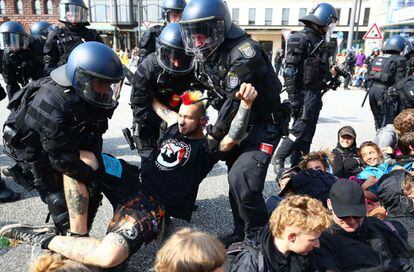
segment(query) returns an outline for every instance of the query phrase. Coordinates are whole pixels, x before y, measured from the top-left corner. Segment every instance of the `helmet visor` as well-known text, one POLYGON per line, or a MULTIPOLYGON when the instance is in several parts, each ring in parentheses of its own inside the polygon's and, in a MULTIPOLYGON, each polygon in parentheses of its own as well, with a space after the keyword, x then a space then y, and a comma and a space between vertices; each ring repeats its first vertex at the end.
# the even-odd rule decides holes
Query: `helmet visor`
POLYGON ((326 41, 329 41, 337 24, 337 20, 336 19, 334 20, 328 25, 327 30, 325 37, 326 41))
POLYGON ((99 107, 106 108, 110 108, 116 106, 118 100, 120 95, 122 84, 122 80, 112 81, 108 79, 102 78, 97 77, 90 74, 81 69, 76 69, 74 77, 73 86, 76 92, 83 98, 87 101, 99 107))
POLYGON ((195 55, 197 59, 206 60, 219 46, 224 40, 225 34, 225 25, 223 20, 218 20, 214 18, 210 18, 207 20, 200 21, 182 22, 180 23, 182 35, 186 53, 191 55, 195 55))
POLYGON ((4 32, 5 33, 0 33, 0 49, 6 50, 15 49, 27 49, 28 45, 28 36, 23 34, 4 32))
POLYGON ((59 20, 64 22, 75 23, 86 23, 88 20, 88 10, 84 7, 77 5, 67 3, 65 4, 59 4, 59 20))
POLYGON ((193 57, 186 55, 183 49, 168 47, 164 45, 157 43, 157 57, 160 64, 164 69, 172 73, 183 74, 188 73, 192 69, 193 57))

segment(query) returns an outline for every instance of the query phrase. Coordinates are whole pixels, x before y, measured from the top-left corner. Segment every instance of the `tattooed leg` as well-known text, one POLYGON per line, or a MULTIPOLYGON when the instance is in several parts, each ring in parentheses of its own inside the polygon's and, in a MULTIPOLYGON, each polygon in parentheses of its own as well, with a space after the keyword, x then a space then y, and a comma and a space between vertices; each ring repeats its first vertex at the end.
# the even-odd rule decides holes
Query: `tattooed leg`
POLYGON ((74 179, 68 176, 64 175, 64 188, 66 201, 68 208, 69 214, 70 228, 70 232, 82 235, 88 233, 87 224, 88 209, 89 199, 89 195, 88 190, 85 184, 78 182, 74 179))
POLYGON ((49 243, 49 249, 61 254, 70 259, 81 262, 85 264, 107 268, 115 266, 127 259, 129 252, 128 244, 125 239, 121 235, 114 233, 108 233, 101 242, 93 237, 84 237, 86 238, 79 237, 57 236, 49 243))

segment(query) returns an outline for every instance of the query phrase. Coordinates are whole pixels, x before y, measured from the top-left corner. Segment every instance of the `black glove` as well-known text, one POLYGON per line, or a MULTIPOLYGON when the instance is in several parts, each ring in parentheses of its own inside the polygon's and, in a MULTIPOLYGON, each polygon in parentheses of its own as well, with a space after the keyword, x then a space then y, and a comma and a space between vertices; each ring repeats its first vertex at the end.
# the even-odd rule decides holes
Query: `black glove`
POLYGON ((294 118, 298 118, 301 116, 302 112, 303 102, 300 96, 298 95, 289 95, 289 99, 291 110, 291 116, 294 118))

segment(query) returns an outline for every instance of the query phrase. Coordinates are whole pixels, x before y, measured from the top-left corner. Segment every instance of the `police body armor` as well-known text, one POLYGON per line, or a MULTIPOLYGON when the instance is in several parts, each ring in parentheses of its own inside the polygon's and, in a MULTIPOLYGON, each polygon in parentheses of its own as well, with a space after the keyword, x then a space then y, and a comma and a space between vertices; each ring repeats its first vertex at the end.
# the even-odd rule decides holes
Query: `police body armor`
POLYGON ((300 93, 301 90, 322 90, 326 87, 326 83, 330 79, 326 76, 329 72, 329 54, 325 52, 328 46, 325 42, 322 42, 323 37, 317 37, 314 32, 306 29, 296 32, 289 37, 287 47, 287 51, 283 76, 285 80, 285 86, 288 94, 295 94, 300 93), (319 48, 312 53, 312 52, 321 41, 322 43, 319 48))
POLYGON ((393 85, 395 82, 395 75, 397 68, 396 62, 398 57, 395 55, 388 54, 384 54, 378 57, 377 57, 372 61, 371 65, 371 69, 368 75, 369 80, 371 80, 373 84, 377 83, 382 85, 389 86, 393 85))
MULTIPOLYGON (((280 116, 281 112, 280 94, 281 90, 281 84, 276 75, 269 59, 259 44, 245 35, 237 39, 231 39, 225 40, 213 54, 213 57, 202 63, 203 72, 208 75, 210 82, 202 81, 200 82, 211 90, 216 88, 216 92, 220 92, 224 99, 235 99, 235 94, 239 89, 240 84, 244 82, 252 84, 259 93, 252 107, 250 119, 251 124, 269 123, 270 124, 280 124, 282 117, 280 116)), ((238 103, 235 108, 231 109, 223 122, 225 127, 220 134, 226 133, 238 107, 238 103)), ((220 109, 223 104, 223 101, 217 103, 216 109, 220 109)), ((200 79, 200 70, 196 72, 200 79)), ((221 127, 217 123, 214 128, 221 127)), ((218 95, 212 94, 213 97, 218 95)), ((213 137, 221 138, 213 135, 213 137)))
POLYGON ((75 47, 80 44, 84 42, 92 41, 103 42, 97 31, 93 29, 89 29, 82 25, 75 27, 71 27, 69 26, 61 28, 56 28, 50 32, 47 40, 45 44, 44 51, 45 55, 44 59, 48 70, 51 70, 66 63, 70 54, 75 47))

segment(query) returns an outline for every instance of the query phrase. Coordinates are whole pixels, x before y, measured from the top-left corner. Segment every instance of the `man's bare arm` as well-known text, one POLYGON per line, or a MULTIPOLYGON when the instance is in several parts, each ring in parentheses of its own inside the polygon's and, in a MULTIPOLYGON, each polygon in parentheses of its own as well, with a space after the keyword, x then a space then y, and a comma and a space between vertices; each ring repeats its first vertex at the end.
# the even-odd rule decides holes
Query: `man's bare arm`
POLYGON ((168 126, 170 126, 176 124, 178 121, 178 113, 177 113, 172 110, 171 110, 166 106, 161 103, 155 98, 154 97, 152 104, 154 110, 159 117, 166 122, 168 126))
POLYGON ((223 138, 219 144, 219 151, 228 151, 230 150, 243 139, 244 134, 248 125, 249 121, 251 107, 253 103, 257 96, 257 92, 251 84, 247 84, 243 83, 240 87, 239 91, 236 93, 236 97, 241 99, 241 102, 238 111, 231 124, 228 134, 223 138))

